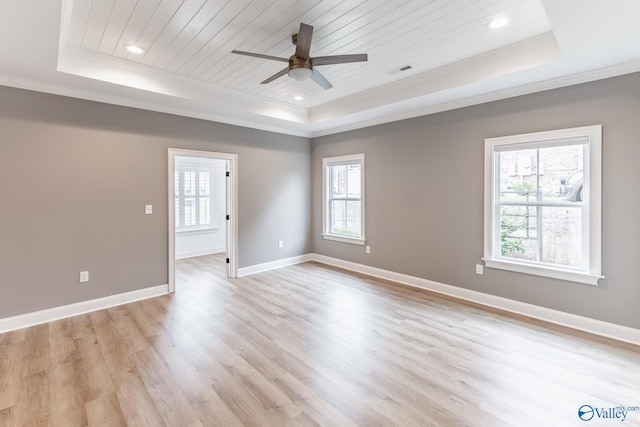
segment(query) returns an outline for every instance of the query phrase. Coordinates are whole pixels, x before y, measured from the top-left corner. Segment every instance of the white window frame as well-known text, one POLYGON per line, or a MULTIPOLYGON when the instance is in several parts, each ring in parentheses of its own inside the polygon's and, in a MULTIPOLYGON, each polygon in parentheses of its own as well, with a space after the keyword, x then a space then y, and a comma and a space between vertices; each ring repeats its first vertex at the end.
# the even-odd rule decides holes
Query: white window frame
POLYGON ((593 285, 597 285, 599 279, 604 278, 601 274, 601 252, 602 150, 602 125, 589 126, 542 132, 485 139, 484 216, 484 261, 486 267, 512 271, 593 285), (579 140, 585 140, 588 147, 585 151, 584 162, 584 181, 589 193, 584 202, 583 221, 583 241, 585 253, 587 257, 587 265, 582 269, 563 268, 535 262, 520 262, 511 258, 501 260, 500 247, 500 214, 498 202, 499 182, 499 171, 497 171, 496 153, 509 149, 540 148, 564 141, 579 140))
POLYGON ((179 200, 177 206, 180 210, 180 216, 175 219, 181 222, 175 225, 175 229, 177 233, 183 233, 213 230, 217 229, 217 225, 214 222, 214 196, 213 192, 214 188, 214 169, 197 161, 191 162, 187 162, 181 161, 175 165, 175 173, 179 175, 178 183, 179 191, 174 197, 179 200), (186 196, 184 193, 184 179, 185 171, 189 171, 189 168, 196 172, 196 194, 192 196, 186 196), (184 226, 185 212, 185 198, 192 198, 195 200, 196 218, 196 225, 184 226), (209 224, 199 225, 200 217, 199 205, 202 198, 209 198, 209 224), (204 196, 200 195, 199 176, 200 172, 205 172, 209 174, 209 196, 204 196))
POLYGON ((359 245, 364 245, 366 241, 365 236, 365 154, 358 154, 323 158, 323 209, 322 213, 323 223, 322 235, 324 239, 359 245), (352 237, 345 235, 331 233, 329 213, 330 196, 328 168, 333 166, 344 165, 347 164, 361 164, 361 196, 359 200, 361 205, 360 207, 361 215, 361 233, 360 237, 352 237))

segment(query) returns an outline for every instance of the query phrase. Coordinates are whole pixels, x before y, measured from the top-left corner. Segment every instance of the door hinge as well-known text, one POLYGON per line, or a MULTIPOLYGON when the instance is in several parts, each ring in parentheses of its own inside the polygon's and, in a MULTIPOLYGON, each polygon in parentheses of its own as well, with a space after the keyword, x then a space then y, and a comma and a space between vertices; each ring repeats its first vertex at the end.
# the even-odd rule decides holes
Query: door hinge
POLYGON ((230 263, 230 259, 228 258, 226 258, 226 263, 229 264, 230 263))
POLYGON ((230 215, 226 215, 226 220, 230 220, 230 215))
POLYGON ((230 172, 228 171, 226 171, 226 177, 230 177, 230 172))

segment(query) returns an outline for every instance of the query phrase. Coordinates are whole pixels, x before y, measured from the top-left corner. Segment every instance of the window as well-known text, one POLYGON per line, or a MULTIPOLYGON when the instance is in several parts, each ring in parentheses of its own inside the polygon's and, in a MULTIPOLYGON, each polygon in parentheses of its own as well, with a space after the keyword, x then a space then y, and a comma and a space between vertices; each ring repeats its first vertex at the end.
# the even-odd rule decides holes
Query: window
POLYGON ((601 125, 537 133, 485 139, 485 239, 484 260, 487 267, 496 268, 596 285, 601 273, 601 125))
POLYGON ((327 158, 323 159, 323 237, 326 239, 363 245, 365 241, 364 232, 364 154, 327 158))
POLYGON ((212 228, 212 196, 211 192, 212 184, 212 173, 211 168, 199 165, 194 165, 176 164, 175 175, 175 209, 176 231, 186 231, 208 229, 212 228))

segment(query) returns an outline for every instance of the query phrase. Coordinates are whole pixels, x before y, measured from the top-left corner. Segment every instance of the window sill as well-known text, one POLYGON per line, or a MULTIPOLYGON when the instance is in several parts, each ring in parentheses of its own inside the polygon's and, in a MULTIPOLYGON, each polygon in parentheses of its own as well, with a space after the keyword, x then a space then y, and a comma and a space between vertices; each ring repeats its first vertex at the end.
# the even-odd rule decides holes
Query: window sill
POLYGON ((486 267, 490 268, 506 270, 515 272, 546 277, 597 286, 599 280, 604 278, 604 276, 594 275, 587 273, 570 270, 540 266, 509 261, 483 258, 486 267))
POLYGON ((364 246, 366 241, 365 239, 358 238, 354 238, 342 236, 328 234, 324 234, 322 235, 325 240, 331 240, 346 243, 364 246))

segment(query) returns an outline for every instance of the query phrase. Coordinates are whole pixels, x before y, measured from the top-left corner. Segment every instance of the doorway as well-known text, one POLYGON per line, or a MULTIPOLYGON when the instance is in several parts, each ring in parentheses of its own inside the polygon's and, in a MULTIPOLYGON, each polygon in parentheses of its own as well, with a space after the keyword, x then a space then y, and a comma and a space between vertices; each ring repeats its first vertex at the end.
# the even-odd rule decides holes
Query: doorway
POLYGON ((232 278, 237 277, 237 154, 233 154, 170 148, 168 158, 168 179, 169 209, 168 213, 169 247, 168 261, 169 267, 169 292, 175 292, 176 272, 176 259, 221 252, 226 262, 226 276, 232 278))

